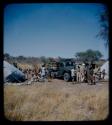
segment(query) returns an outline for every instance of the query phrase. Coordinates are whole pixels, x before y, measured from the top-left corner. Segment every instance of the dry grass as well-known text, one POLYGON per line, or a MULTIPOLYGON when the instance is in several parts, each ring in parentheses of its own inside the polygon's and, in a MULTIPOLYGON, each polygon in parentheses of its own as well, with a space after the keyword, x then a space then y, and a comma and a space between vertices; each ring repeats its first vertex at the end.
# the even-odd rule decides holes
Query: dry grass
POLYGON ((74 120, 72 121, 87 120, 101 120, 105 119, 108 115, 108 84, 105 83, 91 86, 86 84, 80 84, 72 85, 58 80, 53 82, 47 83, 36 83, 31 85, 15 86, 12 85, 8 86, 8 85, 4 87, 4 106, 5 114, 6 118, 10 120, 23 121, 33 121, 31 120, 38 121, 65 121, 74 120))
POLYGON ((24 69, 32 69, 33 66, 25 63, 19 63, 17 64, 19 68, 24 69))

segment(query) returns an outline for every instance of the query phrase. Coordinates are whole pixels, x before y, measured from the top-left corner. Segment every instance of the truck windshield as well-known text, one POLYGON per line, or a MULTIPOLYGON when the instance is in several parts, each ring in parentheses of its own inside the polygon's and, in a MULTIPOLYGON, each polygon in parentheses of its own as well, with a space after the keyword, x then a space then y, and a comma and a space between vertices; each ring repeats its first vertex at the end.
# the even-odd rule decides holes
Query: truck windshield
POLYGON ((66 62, 66 66, 74 66, 73 63, 74 62, 66 62))

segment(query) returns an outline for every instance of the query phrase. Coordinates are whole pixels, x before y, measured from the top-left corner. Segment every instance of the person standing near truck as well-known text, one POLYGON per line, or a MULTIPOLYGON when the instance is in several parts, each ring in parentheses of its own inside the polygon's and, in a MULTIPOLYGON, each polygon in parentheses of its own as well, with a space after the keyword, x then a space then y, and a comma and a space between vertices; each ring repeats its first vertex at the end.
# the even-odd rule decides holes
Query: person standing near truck
POLYGON ((84 73, 85 77, 85 82, 88 83, 89 81, 89 64, 87 63, 85 63, 85 69, 84 73))
POLYGON ((72 81, 74 84, 76 74, 75 71, 75 65, 73 69, 71 69, 71 73, 72 81))
POLYGON ((46 74, 46 70, 45 65, 44 63, 41 68, 41 76, 44 80, 46 74))
POLYGON ((81 82, 81 77, 80 66, 78 64, 77 73, 77 77, 76 75, 77 82, 81 82))
POLYGON ((84 76, 85 64, 83 63, 80 68, 81 81, 81 82, 85 82, 84 81, 85 76, 84 76))
POLYGON ((95 84, 95 79, 93 78, 95 78, 93 74, 94 74, 94 68, 92 63, 91 62, 89 69, 89 83, 87 84, 93 85, 91 84, 95 84))

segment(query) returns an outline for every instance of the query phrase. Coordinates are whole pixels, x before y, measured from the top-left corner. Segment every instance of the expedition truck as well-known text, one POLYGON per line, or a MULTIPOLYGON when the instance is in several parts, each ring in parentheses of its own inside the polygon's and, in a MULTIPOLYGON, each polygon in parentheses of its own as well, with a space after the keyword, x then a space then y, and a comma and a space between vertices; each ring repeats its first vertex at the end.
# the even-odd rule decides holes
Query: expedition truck
POLYGON ((68 82, 69 81, 71 80, 71 69, 75 67, 76 69, 76 67, 75 63, 71 60, 69 59, 67 59, 59 62, 55 62, 55 61, 51 63, 51 66, 49 67, 49 71, 52 78, 61 78, 68 82))

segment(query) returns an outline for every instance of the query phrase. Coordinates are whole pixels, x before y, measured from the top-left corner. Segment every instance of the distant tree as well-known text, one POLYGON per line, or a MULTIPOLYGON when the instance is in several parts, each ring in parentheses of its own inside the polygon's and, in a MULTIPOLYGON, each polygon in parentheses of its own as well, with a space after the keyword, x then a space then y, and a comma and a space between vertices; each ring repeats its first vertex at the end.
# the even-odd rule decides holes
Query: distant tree
POLYGON ((45 56, 41 56, 40 58, 41 62, 46 63, 46 57, 45 56))
POLYGON ((4 54, 4 59, 7 59, 5 60, 10 59, 11 56, 7 53, 4 54))
POLYGON ((23 56, 18 56, 18 59, 21 60, 25 60, 25 57, 23 56))
POLYGON ((58 57, 58 61, 61 61, 63 58, 59 56, 58 57))
POLYGON ((95 51, 96 54, 95 59, 98 60, 102 57, 103 57, 103 56, 100 51, 96 50, 98 51, 95 51))
POLYGON ((50 57, 48 57, 48 58, 50 62, 54 61, 54 58, 50 57))
POLYGON ((97 33, 97 37, 98 37, 104 40, 105 42, 105 46, 107 47, 109 43, 108 33, 109 31, 109 14, 108 9, 106 5, 104 5, 102 11, 99 16, 99 20, 100 28, 98 35, 97 33))
POLYGON ((77 52, 75 55, 76 58, 81 61, 93 61, 98 60, 103 56, 100 51, 96 50, 98 51, 95 51, 90 49, 84 52, 77 52))
POLYGON ((76 56, 77 60, 80 60, 85 61, 87 57, 87 54, 84 52, 77 52, 75 56, 76 56))

